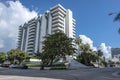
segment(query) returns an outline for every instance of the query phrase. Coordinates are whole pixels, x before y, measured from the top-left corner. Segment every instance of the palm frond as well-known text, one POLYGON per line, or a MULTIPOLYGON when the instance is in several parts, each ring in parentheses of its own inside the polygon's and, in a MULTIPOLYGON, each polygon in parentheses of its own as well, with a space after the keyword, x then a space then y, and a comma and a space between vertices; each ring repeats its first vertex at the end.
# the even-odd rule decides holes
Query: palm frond
POLYGON ((114 19, 114 21, 120 21, 120 12, 119 12, 114 19))
POLYGON ((120 29, 119 27, 118 32, 120 35, 120 29))

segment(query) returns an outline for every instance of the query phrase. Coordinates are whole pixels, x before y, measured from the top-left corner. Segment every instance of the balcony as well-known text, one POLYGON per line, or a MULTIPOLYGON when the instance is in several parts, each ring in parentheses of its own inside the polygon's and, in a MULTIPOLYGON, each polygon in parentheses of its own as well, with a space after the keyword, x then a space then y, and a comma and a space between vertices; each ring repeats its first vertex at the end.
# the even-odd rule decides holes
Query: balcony
POLYGON ((53 28, 59 27, 64 28, 64 25, 59 23, 55 23, 57 24, 53 24, 52 27, 53 28))
POLYGON ((73 29, 73 34, 75 34, 76 33, 73 29))
POLYGON ((29 40, 28 38, 28 42, 34 42, 34 38, 30 38, 29 40))
POLYGON ((75 25, 73 25, 73 28, 75 28, 75 25))
POLYGON ((29 31, 29 32, 34 31, 36 30, 35 26, 34 28, 30 28, 29 31))
POLYGON ((36 32, 34 31, 29 31, 29 34, 27 35, 35 35, 36 32))
POLYGON ((29 36, 28 39, 34 39, 36 37, 34 36, 29 36))
POLYGON ((32 23, 36 22, 35 18, 32 19, 28 21, 29 24, 32 23))
POLYGON ((77 29, 73 28, 74 31, 77 29))
POLYGON ((18 37, 22 37, 22 34, 18 34, 18 37))
POLYGON ((29 31, 37 28, 34 26, 31 27, 29 27, 29 31))
POLYGON ((60 20, 64 21, 64 18, 60 16, 54 16, 56 17, 52 17, 52 21, 60 19, 60 20))
POLYGON ((54 13, 57 11, 59 11, 63 13, 64 15, 66 12, 66 11, 63 7, 59 6, 55 7, 50 10, 52 15, 54 13))
POLYGON ((30 37, 31 35, 35 35, 37 33, 34 31, 30 31, 32 32, 29 32, 30 37))
POLYGON ((52 24, 60 23, 64 25, 64 21, 63 21, 59 19, 52 21, 52 24))
POLYGON ((28 23, 28 25, 29 27, 34 26, 36 25, 35 21, 34 23, 28 23))
POLYGON ((61 13, 61 12, 57 12, 51 15, 54 17, 55 16, 60 16, 64 18, 64 14, 61 13))
POLYGON ((27 49, 27 52, 31 53, 30 52, 32 53, 33 51, 33 49, 27 49))
POLYGON ((27 44, 27 48, 34 48, 34 44, 27 44))
POLYGON ((52 28, 52 30, 53 32, 57 30, 64 31, 64 29, 60 27, 55 27, 57 28, 52 28))
POLYGON ((34 44, 34 42, 28 42, 28 44, 34 44))
POLYGON ((32 47, 33 49, 34 45, 32 42, 30 45, 30 42, 27 46, 29 46, 26 48, 31 47, 32 47))

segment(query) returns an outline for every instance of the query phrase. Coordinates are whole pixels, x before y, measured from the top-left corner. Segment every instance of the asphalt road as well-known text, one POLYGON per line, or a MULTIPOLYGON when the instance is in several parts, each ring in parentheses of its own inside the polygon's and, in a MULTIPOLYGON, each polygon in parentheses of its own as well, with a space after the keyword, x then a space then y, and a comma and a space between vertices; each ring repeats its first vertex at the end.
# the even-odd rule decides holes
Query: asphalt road
POLYGON ((84 69, 72 70, 46 70, 30 69, 12 69, 4 68, 0 68, 0 80, 120 80, 120 76, 115 76, 114 73, 119 71, 120 73, 120 68, 95 68, 84 69))

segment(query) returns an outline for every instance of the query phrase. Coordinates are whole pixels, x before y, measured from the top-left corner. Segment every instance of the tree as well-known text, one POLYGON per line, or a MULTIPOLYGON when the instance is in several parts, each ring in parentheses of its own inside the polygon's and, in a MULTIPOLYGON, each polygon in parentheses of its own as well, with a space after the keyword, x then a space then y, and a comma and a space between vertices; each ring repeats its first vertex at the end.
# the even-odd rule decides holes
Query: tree
POLYGON ((101 60, 102 62, 101 56, 102 58, 103 52, 100 50, 97 51, 98 59, 98 67, 99 67, 101 60))
MULTIPOLYGON (((120 21, 120 12, 118 12, 116 16, 115 15, 114 21, 120 21)), ((114 14, 115 14, 117 13, 109 13, 108 15, 110 16, 114 14)), ((120 29, 119 27, 118 32, 120 35, 120 29)))
POLYGON ((76 37, 76 44, 80 47, 82 43, 82 41, 79 36, 77 39, 76 37))
MULTIPOLYGON (((119 12, 114 19, 114 21, 120 21, 120 12, 119 12)), ((120 35, 120 29, 119 27, 118 32, 120 35)))
POLYGON ((4 52, 0 52, 0 63, 3 63, 6 59, 6 54, 4 52))
POLYGON ((18 49, 13 49, 9 51, 8 54, 8 59, 12 62, 10 63, 15 63, 15 60, 18 60, 19 64, 28 57, 28 54, 25 52, 18 49))
POLYGON ((114 21, 120 21, 120 12, 118 13, 117 14, 114 19, 114 21))
POLYGON ((45 36, 45 40, 43 42, 44 46, 43 47, 42 58, 41 58, 44 64, 45 63, 49 65, 52 65, 54 60, 57 58, 57 59, 64 58, 65 60, 66 55, 73 55, 71 54, 75 53, 75 48, 74 48, 72 43, 73 41, 73 39, 72 38, 68 38, 67 35, 61 32, 56 32, 58 33, 55 33, 51 35, 45 36))
POLYGON ((83 52, 77 56, 77 61, 78 61, 86 65, 91 66, 92 64, 92 62, 96 62, 97 58, 96 54, 92 51, 90 52, 83 52))
POLYGON ((86 65, 92 65, 91 62, 95 62, 97 59, 97 57, 96 52, 91 49, 90 50, 90 45, 88 44, 83 44, 81 39, 79 37, 78 39, 77 37, 76 42, 81 51, 81 55, 80 53, 77 57, 77 61, 78 61, 86 65))

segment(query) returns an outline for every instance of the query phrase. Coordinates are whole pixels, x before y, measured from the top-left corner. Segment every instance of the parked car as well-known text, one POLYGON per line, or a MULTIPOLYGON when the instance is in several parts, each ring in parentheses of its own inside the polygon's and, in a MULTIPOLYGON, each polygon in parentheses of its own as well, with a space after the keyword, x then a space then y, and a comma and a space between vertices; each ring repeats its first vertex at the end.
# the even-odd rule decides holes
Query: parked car
POLYGON ((18 66, 19 65, 12 64, 8 67, 13 68, 17 68, 18 66))
POLYGON ((5 61, 5 62, 1 64, 1 67, 9 67, 10 63, 9 61, 5 61))
POLYGON ((19 67, 22 69, 28 69, 28 66, 24 64, 21 64, 19 67))
POLYGON ((12 68, 23 69, 28 69, 28 66, 24 64, 17 65, 13 64, 8 67, 12 68))

